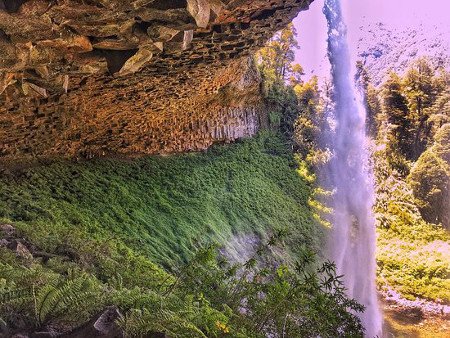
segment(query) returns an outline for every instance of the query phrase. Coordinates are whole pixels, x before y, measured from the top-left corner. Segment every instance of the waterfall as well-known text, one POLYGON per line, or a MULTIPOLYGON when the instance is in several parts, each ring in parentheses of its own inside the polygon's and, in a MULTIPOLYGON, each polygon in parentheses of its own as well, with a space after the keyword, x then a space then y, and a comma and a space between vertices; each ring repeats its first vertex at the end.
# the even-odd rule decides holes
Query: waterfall
POLYGON ((376 270, 375 253, 375 247, 376 243, 374 218, 372 210, 373 202, 373 176, 368 167, 368 153, 366 145, 365 125, 366 113, 355 84, 353 68, 351 64, 345 24, 342 17, 340 0, 325 0, 324 12, 328 23, 328 55, 330 63, 333 82, 333 114, 335 123, 328 142, 333 154, 328 168, 329 180, 335 190, 332 200, 333 214, 331 221, 333 225, 328 246, 331 257, 336 263, 338 274, 344 275, 344 283, 348 291, 348 296, 355 299, 366 308, 365 312, 359 315, 366 330, 366 337, 374 337, 381 334, 382 326, 382 317, 378 306, 375 279, 376 270))

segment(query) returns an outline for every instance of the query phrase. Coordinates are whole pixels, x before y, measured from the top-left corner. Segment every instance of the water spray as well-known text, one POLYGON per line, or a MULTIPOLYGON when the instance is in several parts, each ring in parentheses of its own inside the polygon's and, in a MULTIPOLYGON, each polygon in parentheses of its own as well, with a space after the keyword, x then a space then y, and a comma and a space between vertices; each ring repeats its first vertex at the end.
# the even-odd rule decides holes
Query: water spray
POLYGON ((373 187, 373 176, 368 166, 369 155, 366 145, 365 123, 366 113, 355 84, 349 49, 347 41, 347 31, 341 11, 341 5, 339 0, 325 0, 324 12, 328 23, 328 57, 330 62, 333 82, 333 116, 335 120, 336 126, 329 140, 330 145, 333 155, 328 168, 329 179, 335 190, 332 203, 334 213, 331 220, 333 225, 328 246, 331 258, 336 262, 338 274, 344 275, 344 282, 349 296, 365 306, 365 311, 359 316, 366 330, 366 337, 381 336, 382 326, 382 317, 378 305, 375 281, 376 268, 375 253, 376 242, 374 217, 372 210, 374 198, 373 187))

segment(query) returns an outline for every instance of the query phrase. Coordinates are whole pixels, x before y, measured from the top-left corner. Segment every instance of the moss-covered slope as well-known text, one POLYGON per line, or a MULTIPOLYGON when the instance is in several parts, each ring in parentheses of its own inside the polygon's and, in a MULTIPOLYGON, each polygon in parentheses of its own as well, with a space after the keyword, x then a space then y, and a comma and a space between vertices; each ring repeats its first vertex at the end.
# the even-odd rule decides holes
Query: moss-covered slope
POLYGON ((0 179, 0 216, 4 221, 11 222, 43 249, 52 252, 59 246, 69 247, 78 245, 80 239, 116 240, 158 263, 168 266, 179 260, 186 260, 195 245, 211 240, 224 241, 236 233, 262 233, 280 227, 294 229, 291 247, 314 245, 318 235, 313 224, 307 201, 311 192, 295 171, 292 156, 279 138, 271 134, 265 134, 253 139, 232 145, 212 147, 208 152, 167 157, 151 157, 133 160, 103 159, 80 163, 66 162, 57 162, 25 169, 4 171, 0 179))

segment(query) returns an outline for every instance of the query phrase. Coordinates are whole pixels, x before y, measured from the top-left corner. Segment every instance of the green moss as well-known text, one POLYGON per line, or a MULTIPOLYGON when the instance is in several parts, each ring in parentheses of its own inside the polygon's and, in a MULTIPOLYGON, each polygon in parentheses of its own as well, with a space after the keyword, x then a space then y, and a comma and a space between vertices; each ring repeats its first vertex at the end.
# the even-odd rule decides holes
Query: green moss
POLYGON ((291 155, 279 137, 272 134, 263 134, 252 140, 248 140, 232 145, 212 147, 208 152, 164 157, 149 157, 128 161, 116 159, 99 159, 81 163, 67 162, 57 162, 4 173, 0 179, 0 218, 12 222, 35 243, 44 249, 53 252, 60 246, 71 247, 76 250, 87 240, 92 241, 121 243, 125 251, 130 249, 166 267, 180 261, 186 261, 196 245, 210 241, 224 241, 236 233, 256 233, 262 236, 271 229, 280 227, 293 230, 291 249, 314 246, 318 239, 318 232, 314 226, 307 202, 310 194, 309 186, 296 174, 291 155))

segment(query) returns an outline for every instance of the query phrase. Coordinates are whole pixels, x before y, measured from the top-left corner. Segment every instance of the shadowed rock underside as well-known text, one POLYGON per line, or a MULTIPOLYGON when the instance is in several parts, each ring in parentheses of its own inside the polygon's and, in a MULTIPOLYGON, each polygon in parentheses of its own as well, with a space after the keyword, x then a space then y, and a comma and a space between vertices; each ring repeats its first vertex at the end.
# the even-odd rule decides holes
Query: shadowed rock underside
POLYGON ((205 149, 215 141, 231 141, 238 138, 253 135, 266 120, 259 76, 248 56, 294 18, 300 10, 306 9, 312 0, 94 0, 88 1, 0 0, 0 154, 2 161, 21 158, 40 157, 88 157, 110 154, 148 154, 180 152, 205 149))

